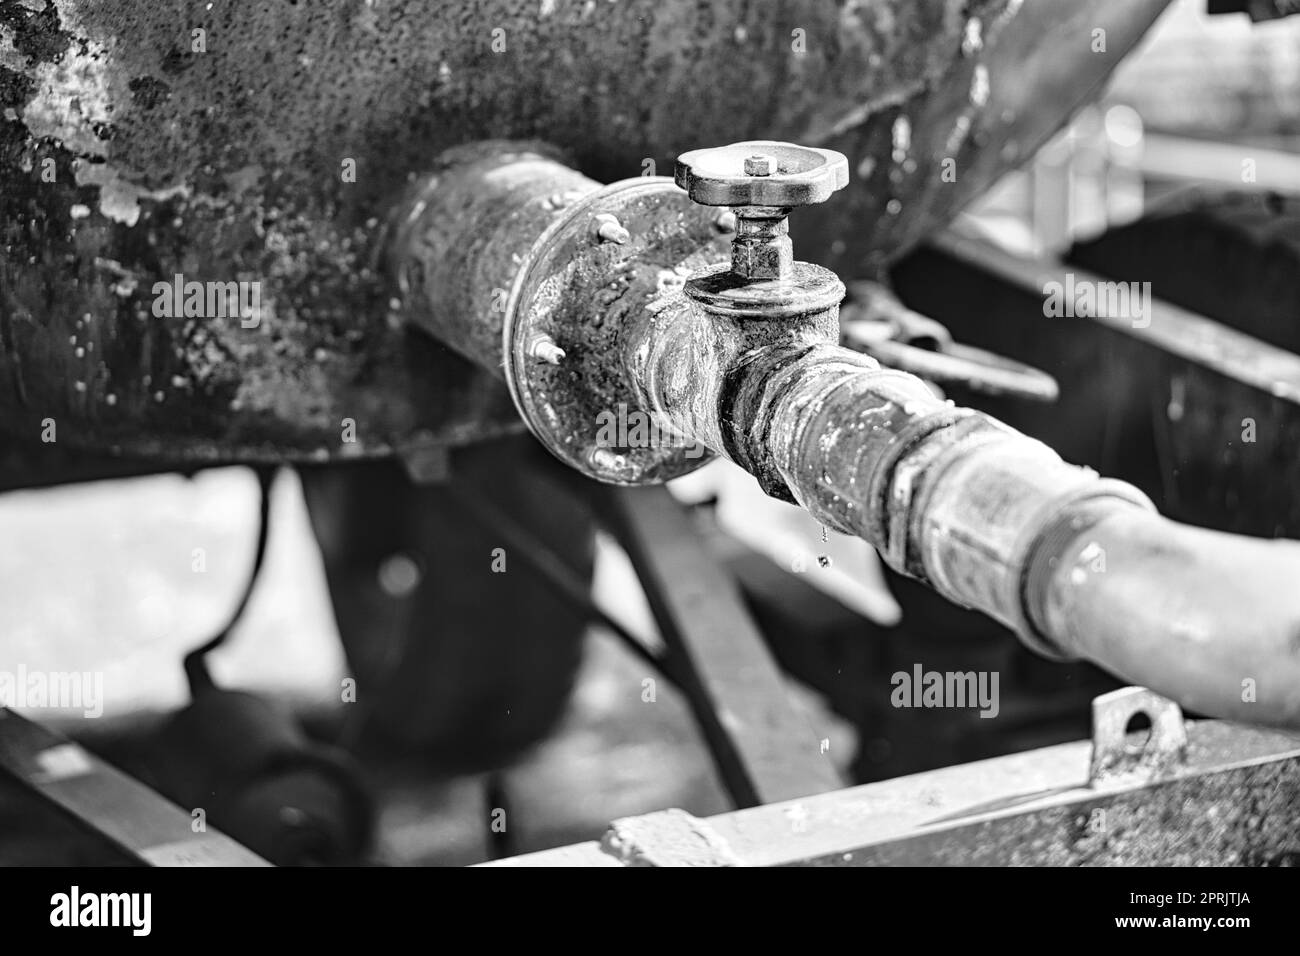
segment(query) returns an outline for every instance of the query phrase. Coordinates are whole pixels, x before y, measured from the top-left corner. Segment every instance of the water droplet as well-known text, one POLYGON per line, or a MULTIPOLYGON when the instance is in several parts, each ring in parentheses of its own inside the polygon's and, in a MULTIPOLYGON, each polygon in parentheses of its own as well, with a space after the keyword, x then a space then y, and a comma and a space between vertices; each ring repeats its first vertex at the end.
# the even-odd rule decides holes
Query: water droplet
POLYGON ((892 157, 895 162, 901 163, 905 158, 911 146, 912 133, 910 121, 905 115, 901 115, 896 118, 892 128, 892 157))
POLYGON ((981 107, 987 103, 990 95, 990 81, 987 67, 983 64, 978 64, 974 69, 970 91, 970 100, 973 105, 981 107))
POLYGON ((378 573, 378 582, 387 595, 397 598, 407 596, 419 586, 423 575, 419 565, 409 556, 403 553, 398 553, 388 557, 381 563, 378 573))

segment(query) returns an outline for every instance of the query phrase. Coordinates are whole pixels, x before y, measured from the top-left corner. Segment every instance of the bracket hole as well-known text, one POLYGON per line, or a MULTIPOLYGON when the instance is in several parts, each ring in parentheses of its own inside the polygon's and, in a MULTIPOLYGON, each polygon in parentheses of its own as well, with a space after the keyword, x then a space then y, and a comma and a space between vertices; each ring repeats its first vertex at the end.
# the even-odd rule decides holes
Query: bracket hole
POLYGON ((1124 746, 1127 753, 1134 756, 1139 755, 1145 751, 1150 741, 1152 725, 1150 715, 1144 711, 1137 711, 1129 719, 1125 726, 1124 733, 1125 737, 1124 746), (1128 739, 1128 735, 1141 732, 1140 740, 1135 743, 1128 739))

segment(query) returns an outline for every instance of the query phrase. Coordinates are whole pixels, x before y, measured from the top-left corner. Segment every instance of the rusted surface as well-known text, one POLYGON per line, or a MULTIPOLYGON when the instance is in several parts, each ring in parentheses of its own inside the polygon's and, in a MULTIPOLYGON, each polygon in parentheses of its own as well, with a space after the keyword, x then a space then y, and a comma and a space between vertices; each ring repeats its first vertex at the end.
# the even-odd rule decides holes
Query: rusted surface
POLYGON ((1168 5, 1169 0, 1098 0, 1051 2, 1014 0, 973 11, 938 80, 923 87, 907 88, 906 81, 891 85, 831 131, 808 130, 798 141, 838 150, 849 156, 856 182, 839 201, 816 208, 795 224, 795 239, 805 257, 833 268, 849 277, 876 277, 879 271, 952 219, 954 213, 1035 152, 1061 124, 1064 118, 1102 93, 1107 77, 1168 5))
MULTIPOLYGON (((538 144, 487 141, 452 150, 431 161, 432 173, 419 179, 395 209, 386 239, 388 266, 395 279, 398 298, 393 304, 403 320, 419 327, 491 373, 502 365, 503 331, 509 296, 529 249, 583 197, 596 191, 599 185, 557 161, 556 150, 538 144)), ((590 246, 600 245, 593 237, 588 237, 590 246)))
POLYGON ((1293 859, 1300 842, 1300 784, 1295 757, 1118 793, 1072 794, 1072 798, 1033 812, 999 815, 988 819, 941 828, 912 837, 799 861, 795 865, 850 866, 911 865, 972 866, 1267 866, 1293 859))
POLYGON ((388 292, 371 265, 379 225, 407 184, 444 148, 491 137, 543 137, 574 152, 577 170, 600 181, 638 175, 697 145, 769 135, 840 148, 865 170, 857 199, 826 226, 808 222, 809 256, 852 272, 915 241, 1046 136, 1116 62, 1166 0, 1020 1, 896 0, 791 3, 525 0, 243 5, 158 5, 141 0, 0 0, 0 426, 21 441, 36 441, 45 417, 58 421, 60 443, 132 454, 197 460, 378 454, 414 438, 444 443, 476 437, 511 417, 503 395, 447 351, 415 342, 387 317, 388 292), (203 315, 176 322, 152 316, 153 284, 180 274, 193 281, 262 282, 263 320, 256 330, 203 315), (957 187, 933 175, 939 147, 966 121, 957 187), (1088 30, 1097 23, 1109 28, 1107 55, 1089 50, 1088 30), (910 117, 911 147, 899 151, 894 133, 901 115, 910 117), (970 99, 977 65, 985 65, 989 92, 970 99), (356 443, 340 442, 340 421, 356 421, 356 443), (892 220, 875 213, 902 199, 892 220))
MULTIPOLYGON (((718 864, 757 866, 806 865, 833 866, 916 865, 990 866, 1252 866, 1290 864, 1300 848, 1300 738, 1210 721, 1189 723, 1186 763, 1152 781, 1114 780, 1088 784, 1090 742, 1071 743, 706 818, 692 831, 690 819, 660 826, 655 814, 643 827, 619 820, 617 834, 635 834, 638 853, 622 857, 625 866, 658 858, 681 864, 683 842, 701 859, 700 843, 718 864), (662 848, 652 843, 661 833, 668 838, 662 848)), ((616 857, 594 841, 499 861, 497 866, 608 866, 616 857)))
POLYGON ((954 602, 986 612, 1047 651, 1025 613, 1022 583, 1052 522, 1079 502, 1099 497, 1115 508, 1151 507, 1136 489, 1063 462, 1051 449, 982 414, 938 399, 923 381, 905 373, 881 369, 873 360, 837 346, 838 324, 835 311, 792 319, 738 319, 712 314, 679 293, 661 304, 650 321, 630 323, 623 349, 634 379, 641 384, 644 404, 684 434, 696 438, 752 472, 769 494, 797 502, 828 526, 871 542, 894 569, 921 579, 954 602))
POLYGON ((676 289, 687 275, 716 261, 726 247, 710 213, 693 204, 664 177, 637 177, 607 186, 581 199, 529 253, 507 304, 504 372, 516 404, 532 431, 554 455, 580 472, 609 483, 632 485, 666 481, 694 470, 714 457, 703 445, 661 428, 639 409, 638 394, 618 357, 623 326, 648 308, 667 289, 676 289), (557 343, 565 356, 554 364, 538 361, 529 346, 540 338, 557 343), (592 228, 603 219, 616 221, 627 239, 621 243, 597 240, 592 228))
POLYGON ((553 159, 553 151, 525 143, 493 142, 457 148, 437 158, 435 172, 417 182, 399 206, 388 231, 387 266, 396 279, 395 311, 506 383, 522 419, 548 450, 578 471, 617 485, 661 482, 698 468, 712 457, 706 448, 691 441, 674 442, 639 410, 638 395, 618 356, 624 325, 643 315, 664 292, 679 288, 687 276, 725 256, 726 241, 711 212, 693 204, 666 177, 636 177, 601 187, 553 159))

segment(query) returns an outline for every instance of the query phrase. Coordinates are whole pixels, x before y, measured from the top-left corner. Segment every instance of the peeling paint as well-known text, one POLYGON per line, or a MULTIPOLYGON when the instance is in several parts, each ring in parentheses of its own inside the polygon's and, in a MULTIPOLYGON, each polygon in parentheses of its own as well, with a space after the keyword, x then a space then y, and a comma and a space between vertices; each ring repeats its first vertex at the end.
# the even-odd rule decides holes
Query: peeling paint
POLYGON ((107 155, 107 145, 97 129, 106 127, 111 121, 108 49, 102 45, 88 40, 85 51, 70 48, 57 63, 39 63, 31 73, 37 92, 23 110, 23 120, 34 137, 46 136, 62 143, 71 151, 84 155, 103 157, 107 155))
POLYGON ((0 67, 20 72, 26 68, 27 60, 13 45, 13 34, 6 26, 0 25, 0 67))
MULTIPOLYGON (((1166 0, 1047 0, 1025 7, 1009 30, 995 30, 1015 0, 796 0, 776 6, 726 0, 706 4, 641 0, 588 5, 572 0, 468 0, 456 5, 397 0, 359 4, 199 4, 191 11, 208 31, 208 51, 194 54, 174 8, 142 0, 9 0, 1 29, 0 178, 27 182, 0 194, 0 221, 29 224, 0 260, 0 321, 16 330, 0 359, 0 428, 27 435, 33 414, 68 420, 68 440, 131 454, 277 460, 336 446, 340 416, 364 421, 367 454, 401 446, 416 428, 442 437, 492 433, 517 424, 510 401, 453 354, 387 320, 390 292, 376 268, 381 222, 404 187, 444 150, 486 137, 545 137, 573 153, 571 166, 597 182, 638 176, 650 158, 663 172, 681 150, 749 138, 845 137, 828 144, 861 160, 872 177, 849 187, 854 197, 824 222, 809 217, 801 246, 811 260, 858 272, 919 238, 977 191, 1002 147, 979 119, 969 133, 959 184, 933 187, 927 157, 970 103, 960 44, 971 17, 982 18, 984 51, 996 82, 1012 31, 1042 40, 1036 23, 1083 7, 1099 15, 1119 4, 1158 7, 1166 0), (158 277, 200 271, 222 281, 258 279, 276 313, 255 332, 211 323, 164 324, 151 319, 147 292, 158 277), (912 119, 914 169, 903 191, 880 179, 889 172, 889 124, 903 111, 912 119), (77 378, 70 350, 54 349, 86 312, 101 326, 93 377, 77 378), (152 393, 178 375, 195 386, 156 402, 152 393), (508 49, 494 53, 486 24, 507 30, 508 49), (807 53, 791 55, 791 29, 806 30, 807 53), (94 267, 95 260, 117 262, 131 279, 94 267), (896 217, 883 214, 896 191, 904 206, 896 217), (355 180, 339 176, 344 159, 355 161, 355 180), (71 218, 79 204, 93 210, 89 218, 71 218)), ((1016 138, 1028 148, 1067 112, 1051 100, 1039 111, 1017 109, 1016 138)), ((994 81, 989 109, 1019 107, 994 81)), ((1085 55, 1094 73, 1113 62, 1085 55)))
POLYGON ((75 177, 79 185, 98 185, 100 189, 99 210, 105 217, 132 227, 139 219, 141 213, 140 200, 147 199, 160 202, 175 197, 188 197, 191 190, 183 183, 165 189, 151 190, 138 187, 108 163, 92 163, 77 159, 73 165, 75 177))

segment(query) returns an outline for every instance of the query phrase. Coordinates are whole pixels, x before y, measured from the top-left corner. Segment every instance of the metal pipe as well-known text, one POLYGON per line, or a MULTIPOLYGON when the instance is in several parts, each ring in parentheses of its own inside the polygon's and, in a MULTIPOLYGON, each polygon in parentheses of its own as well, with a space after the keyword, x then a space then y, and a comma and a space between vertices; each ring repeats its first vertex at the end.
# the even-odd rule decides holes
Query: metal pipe
POLYGON ((1111 671, 1175 699, 1188 709, 1229 719, 1293 727, 1300 726, 1300 542, 1258 539, 1185 526, 1152 514, 1089 512, 1075 515, 1082 527, 1041 559, 1043 581, 1034 615, 1065 653, 1097 662, 1111 671))
POLYGON ((397 207, 398 215, 389 221, 380 247, 386 250, 405 318, 493 374, 501 376, 503 326, 508 296, 519 270, 522 258, 575 200, 601 187, 558 161, 558 150, 537 142, 483 141, 452 149, 436 158, 431 171, 412 185, 397 207))
POLYGON ((755 475, 770 494, 796 501, 829 527, 867 539, 894 569, 921 580, 961 606, 979 609, 1012 628, 1030 647, 1054 659, 1088 659, 1123 678, 1159 691, 1200 713, 1263 724, 1300 725, 1300 543, 1259 540, 1187 527, 1155 515, 1148 499, 1131 486, 1065 463, 1050 448, 984 415, 937 399, 919 378, 881 369, 870 359, 815 340, 825 329, 789 328, 787 342, 754 345, 772 331, 710 315, 682 297, 631 328, 626 353, 649 406, 755 475))
POLYGON ((871 359, 832 344, 837 327, 834 313, 777 322, 717 317, 680 296, 628 325, 625 348, 631 377, 643 386, 642 401, 681 432, 698 439, 755 475, 768 494, 798 503, 829 527, 868 540, 893 569, 924 581, 957 604, 982 610, 1013 629, 1044 654, 1063 656, 1056 642, 1041 632, 1025 610, 1032 560, 1043 542, 1051 543, 1058 517, 1075 503, 1100 499, 1113 508, 1138 512, 1153 506, 1137 489, 1063 462, 1051 449, 982 414, 938 399, 923 381, 906 373, 882 369, 871 359))
POLYGON ((1065 463, 1052 449, 981 413, 939 400, 922 380, 839 346, 837 278, 816 267, 793 263, 794 279, 767 279, 780 302, 772 319, 749 305, 755 287, 726 272, 726 250, 712 241, 722 220, 655 177, 600 187, 534 151, 495 143, 462 162, 445 163, 402 216, 389 255, 412 320, 508 381, 525 420, 550 451, 593 478, 627 484, 663 481, 708 460, 682 451, 698 443, 753 473, 767 493, 800 504, 826 525, 869 541, 892 568, 926 582, 946 598, 1001 620, 1039 653, 1058 658, 1084 657, 1207 714, 1289 726, 1300 722, 1300 547, 1195 531, 1155 517, 1150 501, 1132 486, 1065 463), (649 447, 628 439, 609 449, 597 438, 600 417, 615 412, 649 415, 659 430, 649 447), (543 338, 559 351, 558 364, 532 347, 543 338), (605 237, 609 216, 622 232, 605 237), (1256 680, 1253 699, 1241 682, 1256 680), (510 289, 503 311, 493 306, 510 289))

